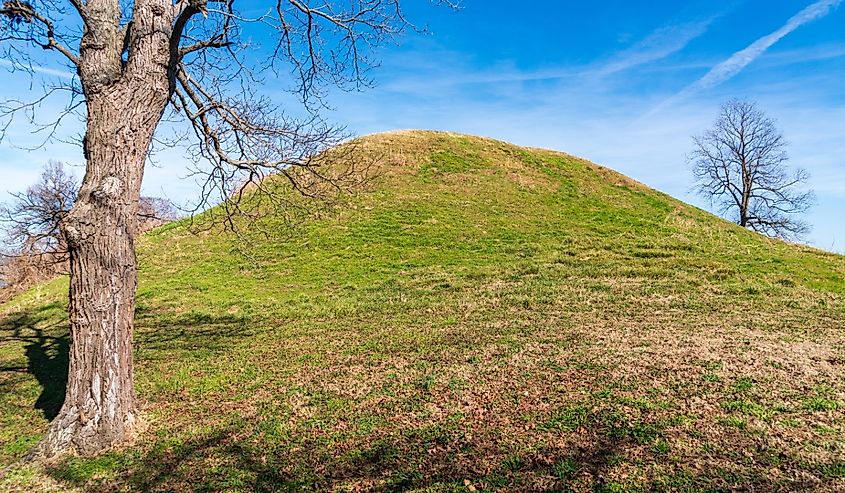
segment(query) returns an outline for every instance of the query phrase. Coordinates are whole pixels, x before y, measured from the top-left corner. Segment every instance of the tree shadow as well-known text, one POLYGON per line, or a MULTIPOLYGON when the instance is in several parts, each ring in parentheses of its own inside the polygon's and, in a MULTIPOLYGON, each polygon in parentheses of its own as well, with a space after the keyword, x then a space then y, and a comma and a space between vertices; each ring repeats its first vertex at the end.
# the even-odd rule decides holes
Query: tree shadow
POLYGON ((144 455, 127 463, 125 457, 116 454, 99 463, 121 464, 125 469, 106 481, 89 476, 90 469, 82 459, 72 459, 49 467, 48 472, 54 479, 95 492, 107 492, 126 489, 133 491, 216 491, 231 490, 264 492, 287 491, 365 491, 379 492, 416 491, 446 487, 465 489, 466 479, 483 490, 518 491, 565 491, 576 473, 596 478, 591 483, 598 487, 602 482, 600 471, 607 466, 607 458, 614 456, 616 443, 603 441, 586 450, 546 450, 544 460, 528 457, 514 463, 501 462, 490 443, 460 441, 443 448, 420 435, 377 440, 351 453, 341 453, 316 441, 282 449, 267 449, 259 443, 241 438, 244 430, 222 428, 174 445, 170 442, 160 442, 144 455), (556 478, 553 471, 555 461, 566 459, 579 465, 569 478, 556 478), (523 483, 519 477, 545 477, 542 484, 523 483))
POLYGON ((255 322, 248 317, 226 314, 216 314, 192 312, 181 314, 148 313, 146 309, 140 307, 136 312, 135 338, 136 350, 169 352, 177 350, 191 350, 200 345, 206 350, 225 350, 229 348, 232 339, 243 339, 255 334, 251 327, 255 322))
MULTIPOLYGON (((578 444, 547 444, 539 449, 504 452, 495 436, 469 437, 457 430, 439 435, 428 429, 407 430, 372 440, 362 439, 352 449, 312 436, 301 436, 285 443, 269 443, 262 436, 240 426, 224 426, 181 440, 164 438, 139 450, 112 453, 93 459, 70 459, 46 469, 51 477, 68 485, 95 492, 124 491, 360 491, 383 492, 410 491, 473 491, 468 485, 480 491, 629 491, 621 485, 607 480, 615 463, 635 441, 623 433, 585 432, 593 437, 578 444), (109 470, 106 475, 93 475, 104 467, 109 470)), ((646 479, 646 483, 636 486, 643 491, 826 491, 825 483, 799 477, 769 477, 764 474, 726 479, 719 470, 689 472, 667 460, 666 467, 676 467, 676 476, 646 479)))
MULTIPOLYGON (((41 411, 47 420, 53 420, 58 414, 64 402, 69 368, 70 335, 64 303, 54 302, 28 310, 13 313, 0 317, 0 346, 8 344, 21 344, 27 365, 12 365, 0 366, 0 373, 14 373, 34 376, 41 388, 41 392, 34 404, 34 408, 41 411)), ((206 349, 225 349, 232 338, 239 338, 250 332, 246 328, 247 322, 241 318, 228 315, 218 316, 190 314, 166 318, 160 316, 157 318, 139 309, 136 318, 136 352, 139 345, 145 349, 165 353, 179 349, 192 348, 199 344, 206 349)), ((0 394, 12 393, 19 380, 12 378, 0 378, 0 394)))
MULTIPOLYGON (((70 338, 68 333, 66 317, 54 320, 57 308, 63 310, 62 304, 52 303, 33 310, 10 314, 0 320, 0 343, 22 343, 27 362, 26 366, 12 366, 0 367, 0 372, 10 372, 27 373, 35 377, 41 387, 41 392, 33 407, 41 411, 46 419, 51 420, 56 417, 63 404, 68 376, 70 338)), ((0 392, 11 392, 8 382, 0 382, 0 392)))

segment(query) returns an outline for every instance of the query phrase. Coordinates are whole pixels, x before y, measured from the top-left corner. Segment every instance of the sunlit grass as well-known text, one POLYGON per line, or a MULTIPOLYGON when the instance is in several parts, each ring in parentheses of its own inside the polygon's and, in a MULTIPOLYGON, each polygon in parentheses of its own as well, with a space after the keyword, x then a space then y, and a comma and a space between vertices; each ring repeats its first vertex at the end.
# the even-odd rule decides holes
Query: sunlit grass
MULTIPOLYGON (((246 231, 247 240, 217 232, 193 234, 184 222, 149 233, 141 242, 136 340, 137 388, 148 428, 133 446, 93 459, 70 459, 33 474, 21 472, 3 479, 10 488, 37 488, 46 484, 104 490, 417 490, 434 491, 499 490, 728 489, 753 484, 760 490, 799 487, 833 489, 842 484, 843 326, 845 319, 845 258, 805 247, 765 239, 584 160, 548 151, 522 149, 491 140, 441 133, 409 132, 367 137, 360 153, 382 157, 380 174, 370 188, 289 231, 286 222, 268 216, 261 227, 281 233, 268 238, 246 231)), ((63 311, 66 281, 60 279, 6 303, 0 334, 0 459, 5 464, 21 456, 46 428, 49 403, 61 393, 48 381, 61 367, 60 349, 67 332, 63 311)))

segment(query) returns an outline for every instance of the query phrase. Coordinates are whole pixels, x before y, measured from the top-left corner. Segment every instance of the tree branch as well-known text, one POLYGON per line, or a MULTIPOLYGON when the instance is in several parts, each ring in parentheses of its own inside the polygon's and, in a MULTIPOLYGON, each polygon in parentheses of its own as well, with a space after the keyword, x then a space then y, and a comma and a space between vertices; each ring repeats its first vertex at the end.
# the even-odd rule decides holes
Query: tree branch
POLYGON ((6 38, 21 41, 30 42, 46 50, 52 49, 64 55, 70 62, 76 66, 79 62, 78 58, 74 53, 58 40, 56 36, 53 22, 49 19, 40 13, 29 3, 19 0, 6 0, 0 9, 0 17, 6 17, 11 25, 33 24, 36 21, 44 30, 43 36, 47 39, 39 40, 32 34, 21 37, 12 35, 6 38))

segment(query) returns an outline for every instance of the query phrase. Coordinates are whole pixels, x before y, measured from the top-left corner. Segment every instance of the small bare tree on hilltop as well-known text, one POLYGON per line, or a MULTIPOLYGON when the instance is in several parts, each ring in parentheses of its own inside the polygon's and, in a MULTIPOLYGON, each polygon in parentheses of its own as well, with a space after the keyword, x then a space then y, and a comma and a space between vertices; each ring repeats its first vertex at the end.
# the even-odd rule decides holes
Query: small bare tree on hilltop
MULTIPOLYGON (((345 137, 345 133, 316 116, 326 87, 333 85, 354 89, 368 83, 369 52, 409 26, 398 0, 277 0, 261 4, 227 0, 7 0, 0 4, 0 56, 15 69, 32 70, 44 52, 57 54, 75 75, 69 82, 55 81, 32 101, 0 101, 2 115, 30 115, 47 96, 66 96, 68 114, 75 114, 87 125, 81 143, 87 169, 74 205, 59 223, 70 257, 69 319, 72 338, 68 384, 64 404, 32 457, 51 457, 67 452, 92 454, 131 438, 138 416, 133 373, 132 340, 137 279, 135 250, 140 192, 144 167, 153 144, 191 139, 193 156, 203 161, 201 201, 216 195, 228 208, 239 184, 255 182, 262 192, 265 175, 276 172, 295 190, 310 193, 335 177, 313 157, 345 137), (260 88, 265 76, 286 81, 308 110, 295 119, 261 94, 260 88), (266 46, 250 46, 249 39, 266 41, 266 46)), ((52 122, 44 127, 50 133, 60 122, 52 122)))
POLYGON ((814 203, 814 193, 804 188, 809 178, 808 172, 800 168, 792 169, 788 167, 787 143, 772 119, 767 117, 753 102, 731 100, 722 106, 721 113, 713 128, 694 139, 695 149, 689 157, 696 180, 695 187, 700 194, 718 206, 720 213, 728 215, 739 225, 766 235, 791 240, 800 239, 809 232, 809 225, 799 217, 814 203))

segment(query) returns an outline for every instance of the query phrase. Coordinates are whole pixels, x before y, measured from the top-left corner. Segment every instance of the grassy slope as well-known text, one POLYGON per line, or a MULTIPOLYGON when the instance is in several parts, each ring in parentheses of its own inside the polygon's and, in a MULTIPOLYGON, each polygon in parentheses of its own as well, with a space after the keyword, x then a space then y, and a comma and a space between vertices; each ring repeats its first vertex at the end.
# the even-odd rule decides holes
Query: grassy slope
MULTIPOLYGON (((45 469, 16 468, 0 484, 0 488, 173 489, 291 489, 464 491, 468 489, 689 490, 737 488, 845 489, 844 383, 845 257, 764 239, 612 172, 567 155, 452 134, 403 132, 366 137, 363 152, 384 157, 384 167, 372 190, 351 200, 347 207, 300 227, 288 240, 254 241, 246 259, 234 238, 213 234, 191 235, 181 223, 153 232, 141 242, 136 345, 137 387, 149 425, 135 446, 94 459, 69 459, 45 469)), ((0 322, 0 463, 10 463, 36 441, 60 402, 68 337, 63 311, 66 281, 58 280, 5 304, 0 322)))

